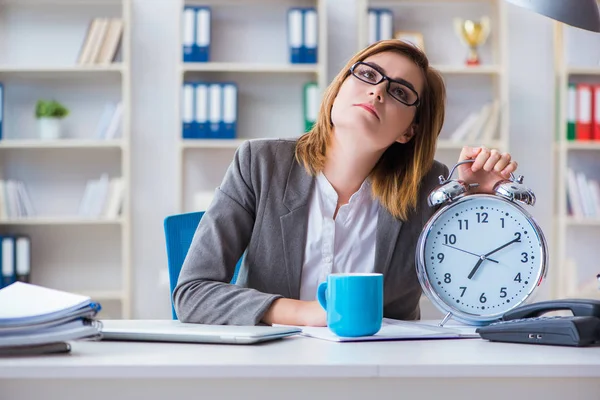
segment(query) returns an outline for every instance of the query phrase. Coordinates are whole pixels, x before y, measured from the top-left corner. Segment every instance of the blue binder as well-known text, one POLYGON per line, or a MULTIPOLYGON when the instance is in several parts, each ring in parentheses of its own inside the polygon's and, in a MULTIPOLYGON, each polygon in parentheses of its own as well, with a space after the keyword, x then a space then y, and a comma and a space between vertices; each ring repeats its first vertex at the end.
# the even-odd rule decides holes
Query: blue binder
POLYGON ((287 23, 288 39, 288 44, 290 55, 290 62, 294 64, 300 63, 302 62, 303 32, 303 9, 299 8, 289 8, 287 17, 288 19, 287 23))
POLYGON ((318 45, 318 20, 316 8, 305 8, 303 11, 303 40, 301 62, 306 63, 313 64, 317 63, 318 45))
POLYGON ((368 10, 369 16, 369 26, 368 30, 369 32, 368 43, 369 45, 380 40, 393 39, 393 15, 392 10, 381 8, 371 8, 368 10), (390 23, 383 23, 383 18, 390 23))
POLYGON ((237 85, 233 82, 228 82, 223 84, 222 89, 223 108, 222 119, 222 123, 220 131, 220 137, 224 139, 232 139, 236 137, 237 119, 237 96, 238 90, 237 85))
POLYGON ((210 59, 211 26, 211 10, 207 7, 195 7, 195 32, 194 55, 194 62, 208 62, 210 59))
POLYGON ((4 88, 2 83, 0 81, 0 141, 3 137, 3 121, 4 103, 4 88))
POLYGON ((185 82, 182 87, 182 112, 181 116, 182 122, 182 137, 185 139, 189 139, 194 138, 194 84, 190 82, 185 82))
POLYGON ((182 42, 183 62, 194 62, 194 55, 193 53, 195 42, 196 33, 195 28, 196 22, 195 8, 190 6, 185 6, 183 10, 182 19, 182 42))
POLYGON ((1 275, 0 288, 8 286, 16 281, 16 251, 15 238, 11 236, 0 236, 0 271, 1 275))

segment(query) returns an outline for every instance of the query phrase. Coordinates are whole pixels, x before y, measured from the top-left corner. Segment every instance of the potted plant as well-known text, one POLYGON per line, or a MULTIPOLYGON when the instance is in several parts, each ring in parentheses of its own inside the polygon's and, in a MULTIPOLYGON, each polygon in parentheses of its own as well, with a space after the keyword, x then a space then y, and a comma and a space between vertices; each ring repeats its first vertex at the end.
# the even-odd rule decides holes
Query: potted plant
POLYGON ((35 114, 39 124, 39 133, 41 139, 58 139, 61 135, 61 120, 69 114, 69 110, 57 101, 53 100, 38 100, 36 107, 35 114))

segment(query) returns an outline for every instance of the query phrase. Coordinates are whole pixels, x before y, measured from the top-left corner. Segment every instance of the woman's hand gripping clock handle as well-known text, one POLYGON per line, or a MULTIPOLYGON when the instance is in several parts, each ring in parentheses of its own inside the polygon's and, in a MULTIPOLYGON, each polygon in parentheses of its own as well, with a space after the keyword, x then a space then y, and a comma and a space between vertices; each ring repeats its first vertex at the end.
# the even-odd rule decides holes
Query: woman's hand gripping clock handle
POLYGON ((460 165, 458 168, 459 179, 469 184, 479 183, 478 189, 474 189, 474 193, 486 193, 493 194, 493 187, 498 181, 510 178, 510 176, 517 168, 517 162, 513 160, 510 154, 506 152, 502 153, 495 149, 489 149, 485 147, 476 147, 464 146, 459 157, 459 162, 466 160, 474 160, 474 162, 460 165))

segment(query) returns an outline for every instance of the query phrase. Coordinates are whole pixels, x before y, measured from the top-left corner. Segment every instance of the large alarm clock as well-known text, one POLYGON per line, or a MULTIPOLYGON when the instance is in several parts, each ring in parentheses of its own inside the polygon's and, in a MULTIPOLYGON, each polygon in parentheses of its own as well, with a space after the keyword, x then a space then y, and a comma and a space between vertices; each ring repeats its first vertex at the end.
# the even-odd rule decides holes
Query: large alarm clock
POLYGON ((494 194, 468 193, 479 184, 470 185, 460 180, 450 180, 457 166, 474 160, 465 160, 455 165, 447 178, 439 176, 440 185, 429 194, 428 201, 430 207, 440 207, 427 222, 418 240, 416 260, 418 278, 424 293, 438 309, 445 314, 442 325, 451 318, 470 325, 484 325, 500 319, 504 313, 530 300, 535 290, 546 277, 548 260, 546 240, 540 227, 522 205, 534 206, 535 194, 523 184, 523 175, 516 178, 512 173, 510 180, 501 180, 494 187, 494 194))

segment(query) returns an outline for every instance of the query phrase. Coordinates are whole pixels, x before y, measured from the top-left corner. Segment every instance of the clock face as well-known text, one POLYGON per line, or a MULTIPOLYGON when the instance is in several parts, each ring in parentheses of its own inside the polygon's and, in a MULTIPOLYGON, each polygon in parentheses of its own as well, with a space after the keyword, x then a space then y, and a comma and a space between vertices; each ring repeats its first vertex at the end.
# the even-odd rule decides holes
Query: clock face
POLYGON ((519 304, 528 296, 538 283, 544 269, 546 250, 543 235, 519 208, 496 196, 468 196, 448 207, 427 229, 422 246, 422 260, 431 288, 443 302, 451 308, 461 312, 477 316, 500 315, 519 304))

